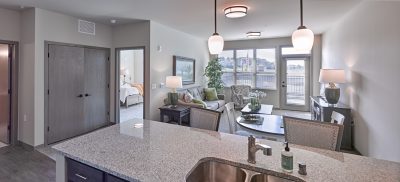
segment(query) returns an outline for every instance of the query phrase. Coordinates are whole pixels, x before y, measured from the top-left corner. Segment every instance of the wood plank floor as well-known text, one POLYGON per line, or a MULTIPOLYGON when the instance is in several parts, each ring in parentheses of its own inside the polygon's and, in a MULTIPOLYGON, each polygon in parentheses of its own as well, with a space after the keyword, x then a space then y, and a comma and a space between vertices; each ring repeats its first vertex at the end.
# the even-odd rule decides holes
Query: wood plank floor
POLYGON ((6 147, 0 148, 0 182, 49 182, 54 182, 56 174, 55 171, 55 161, 37 151, 29 151, 19 146, 8 146, 6 147))

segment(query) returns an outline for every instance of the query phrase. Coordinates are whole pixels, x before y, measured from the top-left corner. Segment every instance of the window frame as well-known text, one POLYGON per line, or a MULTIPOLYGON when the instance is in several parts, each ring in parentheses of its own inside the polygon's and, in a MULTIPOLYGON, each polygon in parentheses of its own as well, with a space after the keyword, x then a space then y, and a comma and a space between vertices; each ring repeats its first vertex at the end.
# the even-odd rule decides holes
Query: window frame
MULTIPOLYGON (((232 73, 233 75, 233 81, 235 85, 236 83, 236 58, 235 60, 236 54, 236 50, 234 49, 228 49, 226 50, 222 50, 225 51, 232 51, 233 53, 233 58, 234 62, 233 71, 222 71, 223 75, 225 73, 232 73)), ((219 63, 219 53, 217 56, 218 61, 219 63)), ((225 85, 224 83, 224 87, 227 88, 225 85)))
MULTIPOLYGON (((279 80, 278 75, 279 61, 280 47, 272 46, 273 47, 253 48, 247 48, 227 49, 222 51, 233 51, 234 67, 234 68, 232 72, 228 71, 222 71, 222 73, 233 73, 233 76, 234 84, 237 84, 237 74, 240 73, 251 73, 252 75, 252 83, 251 88, 254 89, 268 90, 277 91, 278 89, 278 82, 279 80), (258 64, 257 57, 257 50, 261 50, 264 49, 274 49, 275 55, 275 69, 273 73, 265 72, 259 72, 257 69, 257 62, 258 64), (240 50, 252 50, 253 52, 253 59, 255 64, 253 66, 253 71, 251 72, 238 72, 237 69, 237 51, 240 50), (257 87, 256 80, 257 82, 257 76, 258 74, 269 75, 274 75, 275 77, 275 88, 263 88, 257 87)), ((229 87, 230 86, 225 86, 225 88, 229 87)), ((219 56, 219 54, 217 58, 218 60, 219 56)))

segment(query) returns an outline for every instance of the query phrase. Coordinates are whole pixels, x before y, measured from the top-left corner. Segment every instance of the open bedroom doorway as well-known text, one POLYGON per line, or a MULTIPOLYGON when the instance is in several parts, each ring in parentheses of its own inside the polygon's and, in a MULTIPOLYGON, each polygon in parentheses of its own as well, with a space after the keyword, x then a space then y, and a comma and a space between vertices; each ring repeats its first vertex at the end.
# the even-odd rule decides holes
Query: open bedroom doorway
POLYGON ((119 103, 117 107, 119 111, 119 121, 120 123, 136 118, 142 119, 144 115, 144 59, 144 53, 145 51, 143 47, 136 48, 116 48, 117 68, 118 68, 117 73, 119 80, 118 88, 119 92, 119 103))

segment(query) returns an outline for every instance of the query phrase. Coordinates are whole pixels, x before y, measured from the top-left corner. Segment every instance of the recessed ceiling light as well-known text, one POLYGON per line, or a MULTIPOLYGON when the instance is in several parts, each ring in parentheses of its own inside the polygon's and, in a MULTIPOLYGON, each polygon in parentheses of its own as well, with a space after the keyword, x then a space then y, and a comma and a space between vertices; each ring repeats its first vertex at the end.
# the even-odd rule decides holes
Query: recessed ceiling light
POLYGON ((247 37, 248 38, 256 38, 261 36, 261 32, 248 32, 246 33, 247 37))
POLYGON ((114 24, 117 22, 115 19, 110 20, 111 23, 114 24))
POLYGON ((226 17, 231 18, 238 18, 243 17, 247 15, 247 10, 249 9, 245 6, 231 6, 227 8, 225 8, 224 12, 226 17))

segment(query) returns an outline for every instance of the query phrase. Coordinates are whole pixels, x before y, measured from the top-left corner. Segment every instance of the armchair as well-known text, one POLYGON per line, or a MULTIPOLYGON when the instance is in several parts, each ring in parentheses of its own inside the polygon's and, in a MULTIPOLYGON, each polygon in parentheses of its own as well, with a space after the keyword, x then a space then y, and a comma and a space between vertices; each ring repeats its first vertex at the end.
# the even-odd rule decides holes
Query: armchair
POLYGON ((235 108, 242 108, 251 101, 249 95, 251 91, 251 86, 245 85, 234 85, 232 86, 231 87, 231 98, 233 103, 234 101, 235 108))

